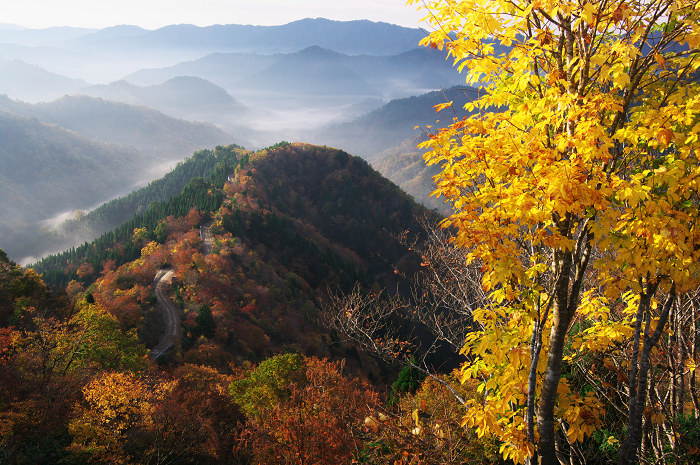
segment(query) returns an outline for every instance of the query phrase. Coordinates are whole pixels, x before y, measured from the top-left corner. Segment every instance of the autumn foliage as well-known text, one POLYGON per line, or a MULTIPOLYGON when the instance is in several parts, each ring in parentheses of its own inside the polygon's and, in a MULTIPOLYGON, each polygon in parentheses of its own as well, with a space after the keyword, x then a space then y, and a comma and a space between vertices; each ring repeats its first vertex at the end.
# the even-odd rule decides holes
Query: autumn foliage
POLYGON ((657 396, 650 387, 664 377, 652 375, 652 360, 680 294, 697 289, 698 259, 697 199, 700 97, 697 80, 700 39, 698 2, 669 0, 637 1, 441 1, 422 3, 433 30, 422 45, 445 50, 466 75, 467 83, 481 88, 481 96, 465 106, 472 114, 432 133, 425 144, 427 164, 440 166, 435 195, 443 196, 455 210, 442 224, 455 232, 454 244, 466 250, 465 264, 479 263, 483 286, 491 301, 472 312, 481 329, 468 335, 462 351, 470 360, 461 369, 461 381, 478 380, 487 396, 484 402, 468 400, 464 422, 501 439, 504 458, 550 464, 581 453, 578 445, 602 428, 611 406, 602 389, 583 389, 568 372, 568 361, 620 351, 629 358, 624 412, 628 420, 626 429, 609 436, 610 444, 621 444, 618 463, 636 463, 643 446, 648 452, 653 421, 650 411, 657 396))

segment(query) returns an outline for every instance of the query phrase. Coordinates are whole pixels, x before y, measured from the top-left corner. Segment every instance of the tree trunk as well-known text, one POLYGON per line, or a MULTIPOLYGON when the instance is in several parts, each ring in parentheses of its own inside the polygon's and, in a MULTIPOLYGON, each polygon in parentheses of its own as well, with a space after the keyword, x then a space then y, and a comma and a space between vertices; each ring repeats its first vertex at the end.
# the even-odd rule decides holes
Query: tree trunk
MULTIPOLYGON (((697 322, 697 313, 694 296, 692 295, 690 305, 691 303, 692 312, 690 317, 692 322, 691 351, 691 356, 694 362, 697 360, 697 344, 696 342, 699 336, 697 322)), ((694 408, 695 416, 697 418, 700 411, 700 403, 696 391, 696 381, 695 383, 696 375, 694 371, 690 373, 689 389, 694 408)))
POLYGON ((568 251, 558 250, 555 258, 557 279, 555 286, 553 317, 553 325, 551 330, 548 351, 547 364, 539 401, 537 418, 540 437, 538 445, 539 464, 544 465, 557 465, 559 462, 556 455, 555 428, 554 410, 556 405, 557 391, 561 375, 563 354, 566 338, 573 315, 576 305, 570 305, 569 285, 572 256, 568 251))
MULTIPOLYGON (((671 290, 668 298, 663 308, 653 335, 648 335, 651 323, 650 301, 656 290, 657 285, 647 285, 647 291, 641 295, 638 313, 638 317, 643 314, 646 320, 644 335, 644 344, 639 364, 639 373, 638 382, 636 378, 637 361, 635 357, 638 353, 639 337, 635 338, 635 353, 631 361, 629 394, 630 396, 628 426, 627 435, 620 448, 619 465, 632 465, 637 463, 637 456, 642 434, 642 421, 648 385, 649 360, 651 351, 658 341, 663 332, 676 296, 675 291, 675 285, 671 290)), ((641 327, 641 322, 637 321, 637 328, 641 327)), ((635 336, 642 336, 635 331, 635 336)))

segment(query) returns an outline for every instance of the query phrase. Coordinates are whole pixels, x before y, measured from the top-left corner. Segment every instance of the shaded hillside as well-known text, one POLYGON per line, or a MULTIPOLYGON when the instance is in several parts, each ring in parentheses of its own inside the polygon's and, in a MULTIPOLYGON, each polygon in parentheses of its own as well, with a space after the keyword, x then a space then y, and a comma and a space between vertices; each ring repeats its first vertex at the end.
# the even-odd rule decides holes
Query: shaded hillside
POLYGON ((112 142, 132 145, 138 149, 151 155, 151 164, 164 161, 179 160, 204 147, 212 147, 231 139, 227 134, 210 124, 195 123, 167 116, 153 109, 85 96, 66 96, 51 102, 36 104, 28 104, 0 96, 0 110, 6 110, 14 113, 39 119, 105 142, 112 142))
POLYGON ((55 227, 43 229, 39 235, 26 235, 7 251, 24 263, 33 263, 47 253, 70 249, 93 240, 105 232, 116 228, 132 219, 137 214, 143 215, 149 210, 166 203, 174 196, 178 195, 193 178, 200 177, 209 178, 214 172, 217 166, 223 163, 225 157, 236 158, 235 151, 239 147, 232 145, 225 150, 219 146, 216 151, 218 156, 213 156, 211 150, 201 150, 177 164, 173 170, 165 174, 162 178, 152 181, 147 185, 124 196, 109 201, 80 217, 68 219, 55 227))
POLYGON ((218 113, 223 117, 236 118, 244 117, 248 110, 225 90, 202 78, 191 76, 179 76, 168 80, 161 84, 143 87, 131 84, 123 80, 114 82, 107 85, 98 85, 82 88, 77 93, 130 104, 141 105, 153 108, 170 115, 195 120, 203 115, 218 113))
POLYGON ((414 136, 400 144, 375 155, 372 162, 372 166, 386 177, 395 183, 403 190, 425 207, 447 216, 451 211, 448 205, 444 203, 444 198, 438 199, 430 196, 435 189, 433 178, 439 173, 440 169, 438 165, 426 166, 423 157, 425 151, 415 148, 424 138, 423 136, 414 136))
POLYGON ((153 163, 133 147, 101 143, 81 136, 61 128, 43 123, 35 119, 22 117, 6 112, 0 112, 0 167, 0 241, 0 247, 10 249, 10 245, 30 230, 38 227, 34 223, 65 211, 88 207, 100 201, 106 201, 114 194, 127 189, 144 176, 145 169, 153 163))
POLYGON ((0 94, 5 94, 12 98, 34 102, 54 99, 59 95, 68 94, 89 84, 81 79, 72 79, 49 71, 41 67, 29 64, 17 59, 7 60, 0 58, 0 94))
POLYGON ((299 144, 286 145, 252 154, 223 147, 203 156, 216 158, 226 164, 210 178, 190 181, 181 194, 136 216, 128 224, 90 244, 41 261, 37 269, 55 283, 75 280, 74 288, 90 285, 104 269, 98 285, 91 287, 95 300, 106 306, 121 321, 130 325, 150 324, 150 307, 131 300, 131 287, 149 286, 153 277, 135 270, 153 270, 166 263, 173 266, 178 280, 170 293, 182 310, 184 339, 177 360, 223 367, 231 360, 257 360, 288 348, 312 354, 328 354, 328 342, 316 327, 315 316, 331 288, 349 289, 357 280, 369 287, 378 280, 382 285, 394 282, 393 267, 408 255, 396 238, 406 229, 418 229, 414 217, 426 212, 393 184, 383 178, 363 160, 336 149, 299 144), (197 227, 208 214, 212 217, 213 253, 204 257, 197 227), (212 310, 213 328, 198 328, 197 317, 204 304, 212 310), (226 182, 225 172, 233 173, 233 182, 226 182), (135 230, 145 228, 136 238, 135 230))
POLYGON ((401 143, 419 133, 416 127, 424 128, 428 126, 438 127, 442 124, 451 123, 454 117, 461 118, 467 114, 463 109, 465 103, 475 100, 477 90, 465 87, 455 87, 442 91, 434 91, 422 95, 393 100, 383 106, 349 122, 334 125, 309 134, 309 139, 314 142, 343 148, 354 154, 361 156, 374 163, 383 157, 380 153, 401 143), (437 115, 433 106, 453 100, 454 109, 444 110, 437 115))

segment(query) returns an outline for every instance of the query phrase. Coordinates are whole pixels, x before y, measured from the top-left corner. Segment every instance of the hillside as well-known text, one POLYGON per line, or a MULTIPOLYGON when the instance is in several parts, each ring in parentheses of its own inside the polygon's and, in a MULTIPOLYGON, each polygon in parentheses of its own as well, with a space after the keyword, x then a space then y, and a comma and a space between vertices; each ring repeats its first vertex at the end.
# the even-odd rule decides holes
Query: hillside
POLYGON ((101 143, 56 126, 50 125, 31 118, 22 117, 3 111, 0 115, 0 136, 3 142, 0 146, 0 228, 1 247, 11 249, 10 245, 28 232, 39 228, 36 223, 66 211, 89 207, 98 202, 108 200, 111 194, 127 190, 147 173, 147 168, 153 164, 144 154, 129 146, 101 143))
POLYGON ((74 93, 153 108, 171 116, 192 120, 196 120, 217 113, 217 119, 242 119, 248 113, 247 109, 224 89, 202 78, 191 76, 180 76, 169 79, 161 84, 141 87, 122 80, 105 85, 97 85, 82 88, 74 93))
POLYGON ((454 117, 461 118, 467 114, 463 109, 465 104, 475 99, 477 90, 461 86, 439 91, 434 91, 415 96, 393 100, 382 106, 351 121, 328 126, 308 134, 308 139, 316 143, 340 147, 373 163, 384 157, 381 153, 421 133, 416 127, 425 128, 429 125, 435 127, 451 122, 454 117), (433 106, 452 101, 456 112, 451 109, 444 110, 437 115, 433 106))
MULTIPOLYGON (((190 463, 220 463, 222 455, 237 463, 258 463, 268 456, 296 454, 269 437, 300 431, 325 451, 322 463, 341 464, 358 455, 376 457, 375 464, 405 453, 405 446, 431 452, 433 446, 408 443, 375 450, 373 445, 386 434, 411 440, 414 393, 421 378, 404 369, 398 379, 414 378, 415 388, 402 388, 399 381, 390 388, 395 404, 385 404, 379 393, 395 379, 399 370, 376 361, 318 323, 320 311, 329 303, 329 292, 350 289, 357 280, 366 290, 397 289, 397 272, 419 270, 421 260, 399 243, 398 236, 417 227, 414 215, 429 214, 361 159, 327 147, 281 143, 255 154, 230 145, 199 153, 196 158, 218 164, 207 177, 192 179, 177 196, 150 206, 120 228, 94 242, 44 260, 37 268, 45 279, 67 278, 65 292, 53 297, 34 270, 22 271, 0 252, 0 348, 4 370, 0 371, 1 416, 20 409, 10 425, 14 434, 2 438, 12 460, 76 462, 78 458, 95 462, 147 463, 155 454, 174 451, 190 463), (169 297, 181 319, 171 347, 156 362, 145 355, 159 342, 164 322, 155 302, 169 297), (367 429, 367 416, 390 409, 396 417, 380 437, 376 428, 367 429), (132 419, 134 428, 121 429, 107 420, 114 405, 132 419), (152 283, 165 267, 176 274, 169 286, 160 285, 156 297, 152 283), (205 247, 199 234, 203 224, 211 231, 211 247, 205 247), (48 361, 45 377, 28 375, 48 361), (288 415, 305 420, 299 425, 276 418, 288 415), (35 305, 48 310, 37 316, 35 305), (45 419, 31 429, 34 418, 45 419)), ((417 401, 424 411, 446 394, 437 386, 427 386, 417 401)), ((493 443, 474 439, 474 451, 460 455, 493 459, 493 443)), ((420 328, 404 323, 399 337, 420 336, 420 328)), ((459 425, 459 415, 442 412, 439 421, 459 425)))
POLYGON ((423 157, 425 151, 417 148, 418 144, 423 140, 425 136, 415 136, 396 146, 375 155, 372 167, 377 170, 411 196, 420 204, 447 217, 451 212, 449 205, 444 203, 444 198, 431 197, 431 193, 436 189, 432 179, 439 173, 439 165, 426 166, 423 157))
MULTIPOLYGON (((70 249, 95 239, 107 231, 112 230, 129 221, 137 214, 143 214, 155 205, 165 203, 178 194, 193 178, 200 177, 208 178, 214 174, 217 165, 224 162, 223 156, 213 157, 211 151, 204 149, 177 163, 173 169, 161 178, 152 181, 146 186, 140 188, 126 195, 109 201, 79 217, 70 218, 51 228, 43 228, 39 235, 27 235, 5 250, 18 258, 19 263, 32 263, 48 253, 70 249)), ((232 149, 237 147, 232 145, 232 149)))
POLYGON ((29 104, 0 96, 0 110, 5 110, 20 115, 36 118, 44 122, 57 125, 88 137, 111 143, 129 144, 148 154, 152 165, 164 161, 178 161, 204 147, 211 147, 226 142, 231 137, 211 124, 197 123, 174 118, 153 109, 85 96, 66 96, 47 103, 29 104))
POLYGON ((4 94, 16 99, 33 102, 51 100, 58 96, 68 94, 89 84, 81 79, 73 79, 54 73, 35 65, 28 64, 18 59, 8 60, 0 58, 0 94, 4 94))
POLYGON ((403 231, 420 229, 415 218, 429 213, 363 161, 340 150, 304 144, 285 144, 253 154, 231 146, 198 154, 201 159, 216 159, 219 166, 208 178, 194 178, 178 196, 145 209, 125 225, 91 243, 43 260, 34 266, 54 285, 65 285, 74 279, 73 289, 90 287, 95 300, 105 306, 124 324, 138 328, 148 346, 157 342, 148 325, 157 325, 157 313, 151 305, 138 305, 138 292, 115 292, 114 283, 126 283, 122 291, 151 284, 158 267, 168 263, 174 268, 178 283, 169 292, 180 307, 184 323, 182 347, 171 354, 171 360, 201 363, 222 368, 232 359, 259 360, 289 347, 313 355, 329 351, 315 325, 314 317, 327 298, 328 288, 349 290, 357 280, 367 287, 378 281, 381 286, 395 283, 393 268, 409 257, 397 238, 403 231), (195 320, 203 304, 211 308, 216 328, 214 337, 199 338, 195 320), (197 227, 207 216, 212 219, 213 253, 204 257, 197 227))
MULTIPOLYGON (((46 249, 28 250, 29 244, 34 244, 61 220, 72 217, 76 210, 87 210, 160 176, 188 155, 204 147, 214 147, 230 137, 212 125, 175 119, 152 109, 84 96, 65 97, 49 103, 29 104, 0 96, 3 145, 0 149, 2 156, 0 215, 2 246, 16 261, 28 255, 45 253, 46 249)), ((60 244, 72 245, 77 238, 60 244)), ((91 232, 81 238, 95 237, 91 232)))

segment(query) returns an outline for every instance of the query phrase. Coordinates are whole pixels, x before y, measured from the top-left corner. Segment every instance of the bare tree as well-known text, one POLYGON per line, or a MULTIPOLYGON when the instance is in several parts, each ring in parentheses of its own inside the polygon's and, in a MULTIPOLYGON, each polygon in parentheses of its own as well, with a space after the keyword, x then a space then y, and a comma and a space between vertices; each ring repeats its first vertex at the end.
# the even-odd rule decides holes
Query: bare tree
POLYGON ((426 362, 425 357, 436 349, 439 344, 446 343, 455 351, 460 350, 468 332, 476 328, 472 315, 473 310, 487 304, 488 298, 481 285, 480 264, 467 262, 467 250, 457 248, 452 244, 448 233, 425 219, 420 222, 425 231, 425 235, 412 237, 407 232, 398 239, 420 258, 420 271, 412 274, 395 271, 411 283, 409 292, 404 295, 397 293, 390 295, 386 292, 364 292, 358 284, 348 293, 330 292, 331 304, 325 308, 322 314, 322 324, 341 333, 373 355, 390 364, 398 363, 412 367, 446 386, 460 403, 465 404, 455 389, 440 378, 436 377, 426 362), (407 338, 399 333, 396 325, 402 320, 408 320, 422 325, 432 334, 432 341, 422 347, 420 357, 416 358, 416 338, 407 338))

